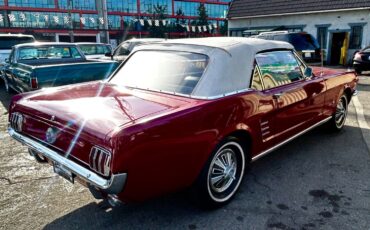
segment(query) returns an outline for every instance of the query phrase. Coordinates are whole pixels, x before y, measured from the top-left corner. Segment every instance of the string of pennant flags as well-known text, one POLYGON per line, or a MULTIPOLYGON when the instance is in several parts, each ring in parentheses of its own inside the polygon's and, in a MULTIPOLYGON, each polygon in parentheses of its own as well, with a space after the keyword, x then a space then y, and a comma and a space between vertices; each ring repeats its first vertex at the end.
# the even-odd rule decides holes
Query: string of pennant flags
MULTIPOLYGON (((131 19, 132 22, 138 22, 143 27, 147 21, 147 25, 157 27, 162 26, 166 26, 172 24, 177 24, 186 29, 187 32, 205 32, 209 31, 210 32, 214 29, 218 28, 216 23, 212 24, 204 25, 193 25, 171 22, 170 20, 162 19, 131 19)), ((51 16, 47 14, 42 14, 36 13, 32 14, 35 18, 38 24, 42 20, 45 22, 49 22, 49 20, 57 24, 71 24, 71 16, 56 16, 58 15, 51 16)), ((95 18, 97 17, 83 17, 83 16, 79 18, 80 23, 84 25, 88 24, 104 25, 104 17, 95 18)), ((15 14, 9 14, 7 15, 9 22, 27 22, 28 19, 24 13, 20 13, 18 20, 15 14)), ((5 15, 0 14, 0 23, 5 22, 5 15)), ((123 22, 124 16, 120 17, 123 22)))

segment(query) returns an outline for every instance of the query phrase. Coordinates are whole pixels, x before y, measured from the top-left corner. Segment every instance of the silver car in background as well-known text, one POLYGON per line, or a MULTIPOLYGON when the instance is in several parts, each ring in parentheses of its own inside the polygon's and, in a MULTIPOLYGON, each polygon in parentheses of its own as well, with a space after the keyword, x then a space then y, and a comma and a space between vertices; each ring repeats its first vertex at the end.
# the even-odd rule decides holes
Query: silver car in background
POLYGON ((140 39, 132 38, 134 39, 130 39, 123 42, 115 49, 112 55, 105 55, 107 56, 105 59, 109 58, 116 61, 121 62, 123 62, 128 56, 134 48, 135 47, 138 45, 148 44, 153 43, 158 43, 164 41, 165 41, 165 39, 159 38, 146 38, 140 39))
POLYGON ((83 42, 79 43, 74 43, 78 45, 80 49, 84 54, 87 59, 99 59, 104 57, 107 55, 111 55, 112 51, 112 47, 110 44, 100 43, 86 42, 83 42))

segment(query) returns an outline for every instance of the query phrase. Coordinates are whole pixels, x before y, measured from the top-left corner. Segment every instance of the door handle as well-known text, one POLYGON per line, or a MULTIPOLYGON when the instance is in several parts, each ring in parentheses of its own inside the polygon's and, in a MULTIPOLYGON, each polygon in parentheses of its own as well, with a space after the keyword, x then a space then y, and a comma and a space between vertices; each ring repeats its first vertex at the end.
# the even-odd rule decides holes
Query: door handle
POLYGON ((275 99, 279 99, 282 95, 283 96, 284 93, 282 92, 278 93, 273 94, 273 98, 275 99))

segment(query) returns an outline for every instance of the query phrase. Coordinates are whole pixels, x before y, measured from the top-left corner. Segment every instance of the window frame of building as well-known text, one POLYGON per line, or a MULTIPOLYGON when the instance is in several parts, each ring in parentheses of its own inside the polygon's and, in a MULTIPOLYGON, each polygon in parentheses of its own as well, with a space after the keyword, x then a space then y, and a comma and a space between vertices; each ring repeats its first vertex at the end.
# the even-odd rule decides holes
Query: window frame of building
POLYGON ((357 24, 349 24, 351 28, 350 33, 349 49, 361 49, 362 42, 363 38, 364 29, 363 28, 365 24, 361 23, 357 24))
POLYGON ((327 42, 328 44, 329 27, 332 25, 330 24, 327 24, 323 25, 316 25, 317 30, 317 34, 316 38, 320 45, 321 49, 327 49, 328 45, 327 42))

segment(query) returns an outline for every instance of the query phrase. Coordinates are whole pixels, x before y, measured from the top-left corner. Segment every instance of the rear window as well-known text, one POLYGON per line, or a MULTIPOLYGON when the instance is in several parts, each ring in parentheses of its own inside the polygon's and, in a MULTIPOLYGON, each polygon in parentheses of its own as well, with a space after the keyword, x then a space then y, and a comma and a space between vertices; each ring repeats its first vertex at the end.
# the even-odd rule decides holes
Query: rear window
POLYGON ((19 49, 18 60, 26 60, 45 59, 53 59, 74 58, 81 58, 80 54, 75 47, 63 47, 57 46, 55 47, 29 47, 21 48, 19 49))
POLYGON ((11 49, 14 45, 26 43, 31 43, 35 41, 34 38, 30 37, 0 37, 0 49, 11 49))
POLYGON ((208 63, 208 56, 201 54, 187 52, 173 51, 138 51, 130 57, 118 72, 111 80, 112 83, 129 87, 159 91, 163 91, 178 94, 183 94, 190 95, 202 76, 208 63))
POLYGON ((85 55, 103 55, 107 53, 110 53, 111 51, 110 47, 105 45, 80 45, 79 44, 80 48, 85 55))
POLYGON ((308 50, 312 50, 319 49, 320 47, 317 41, 312 35, 308 34, 290 34, 289 37, 289 42, 294 46, 297 51, 308 50))

